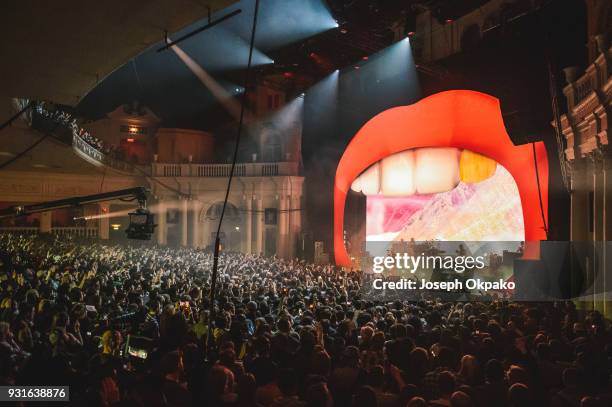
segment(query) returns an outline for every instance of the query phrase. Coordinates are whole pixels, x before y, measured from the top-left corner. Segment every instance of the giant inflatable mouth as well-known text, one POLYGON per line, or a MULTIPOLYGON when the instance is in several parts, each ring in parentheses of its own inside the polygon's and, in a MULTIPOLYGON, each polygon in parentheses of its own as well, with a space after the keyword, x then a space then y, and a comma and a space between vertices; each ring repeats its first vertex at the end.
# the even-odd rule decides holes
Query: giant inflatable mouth
MULTIPOLYGON (((336 264, 349 267, 351 263, 343 241, 344 212, 348 189, 370 196, 409 196, 417 194, 441 193, 452 190, 460 182, 478 183, 492 176, 498 163, 513 176, 520 198, 523 216, 524 236, 527 243, 546 239, 545 222, 547 215, 548 177, 548 163, 544 144, 540 142, 530 145, 514 146, 505 130, 498 99, 488 95, 471 91, 447 91, 430 96, 412 105, 393 108, 379 114, 364 125, 349 144, 337 167, 334 194, 334 248, 336 264)), ((526 245, 525 258, 538 257, 537 245, 526 245)))

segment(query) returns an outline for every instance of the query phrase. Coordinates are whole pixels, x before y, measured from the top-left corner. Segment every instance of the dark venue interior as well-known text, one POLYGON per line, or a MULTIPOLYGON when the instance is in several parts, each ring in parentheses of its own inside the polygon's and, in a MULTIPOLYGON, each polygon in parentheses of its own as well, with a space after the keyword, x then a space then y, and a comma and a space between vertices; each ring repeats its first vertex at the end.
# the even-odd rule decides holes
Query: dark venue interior
POLYGON ((107 0, 99 2, 68 0, 57 2, 13 1, 0 4, 0 255, 0 404, 23 406, 213 407, 601 407, 612 406, 612 157, 608 114, 612 114, 612 1, 603 0, 107 0))

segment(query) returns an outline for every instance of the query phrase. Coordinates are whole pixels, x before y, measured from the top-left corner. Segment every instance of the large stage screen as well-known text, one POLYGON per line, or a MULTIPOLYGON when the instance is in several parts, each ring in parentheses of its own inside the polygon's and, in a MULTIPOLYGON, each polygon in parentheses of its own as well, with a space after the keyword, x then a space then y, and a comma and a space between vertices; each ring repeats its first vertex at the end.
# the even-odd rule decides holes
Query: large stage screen
POLYGON ((471 183, 461 181, 451 190, 438 193, 397 196, 388 196, 382 193, 367 196, 366 235, 367 242, 420 241, 434 240, 451 241, 524 241, 523 215, 518 189, 511 174, 502 165, 497 165, 493 175, 479 182, 471 183))

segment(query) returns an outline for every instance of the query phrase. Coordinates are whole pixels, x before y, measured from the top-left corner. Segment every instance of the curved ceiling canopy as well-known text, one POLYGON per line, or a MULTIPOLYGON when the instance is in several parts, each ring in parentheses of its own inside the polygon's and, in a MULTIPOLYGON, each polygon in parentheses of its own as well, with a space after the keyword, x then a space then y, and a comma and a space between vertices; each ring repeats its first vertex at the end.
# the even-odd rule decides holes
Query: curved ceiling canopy
POLYGON ((109 0, 99 1, 65 0, 60 2, 46 1, 23 0, 3 3, 0 15, 0 22, 4 35, 0 36, 0 52, 3 62, 0 66, 0 95, 45 100, 73 106, 96 85, 114 70, 152 45, 163 39, 164 30, 171 34, 208 15, 208 7, 214 13, 236 2, 236 0, 109 0))

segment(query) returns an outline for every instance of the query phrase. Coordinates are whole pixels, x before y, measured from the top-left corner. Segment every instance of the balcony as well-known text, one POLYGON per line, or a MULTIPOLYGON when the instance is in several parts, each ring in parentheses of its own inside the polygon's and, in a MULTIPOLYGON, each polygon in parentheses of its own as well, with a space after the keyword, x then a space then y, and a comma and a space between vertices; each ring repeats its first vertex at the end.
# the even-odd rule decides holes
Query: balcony
POLYGON ((134 172, 134 165, 130 163, 105 153, 80 135, 79 127, 75 118, 70 114, 58 109, 54 105, 38 103, 32 113, 32 118, 31 127, 39 132, 53 135, 55 139, 72 146, 76 154, 93 165, 98 166, 107 166, 121 172, 130 174, 134 172), (52 106, 52 110, 47 110, 47 105, 52 106))
POLYGON ((84 159, 94 165, 98 166, 105 165, 118 171, 130 174, 134 172, 134 165, 124 161, 112 157, 101 152, 83 139, 75 132, 72 134, 72 146, 75 152, 84 159))
POLYGON ((568 83, 563 90, 567 103, 567 113, 561 116, 561 129, 567 144, 565 152, 566 159, 571 161, 578 157, 584 157, 592 153, 601 146, 608 144, 608 121, 607 114, 612 97, 612 47, 604 48, 602 44, 597 43, 601 54, 586 69, 579 77, 576 68, 571 67, 566 69, 566 79, 568 83))
POLYGON ((589 65, 581 76, 576 78, 570 78, 569 83, 563 90, 568 102, 568 109, 575 117, 580 118, 584 116, 584 112, 590 112, 592 106, 588 106, 590 101, 597 102, 598 95, 607 84, 612 68, 609 64, 609 60, 612 56, 612 47, 604 53, 602 52, 591 65, 589 65))
MULTIPOLYGON (((172 164, 154 163, 152 166, 152 175, 159 177, 229 177, 231 169, 231 164, 172 164)), ((277 162, 275 163, 238 163, 235 168, 234 175, 238 177, 260 177, 283 176, 295 176, 299 175, 299 163, 295 162, 277 162)))
POLYGON ((40 103, 36 108, 31 110, 31 127, 38 132, 45 134, 51 134, 57 140, 67 145, 71 145, 72 133, 73 131, 70 122, 67 118, 61 119, 52 115, 51 113, 43 109, 40 103))

